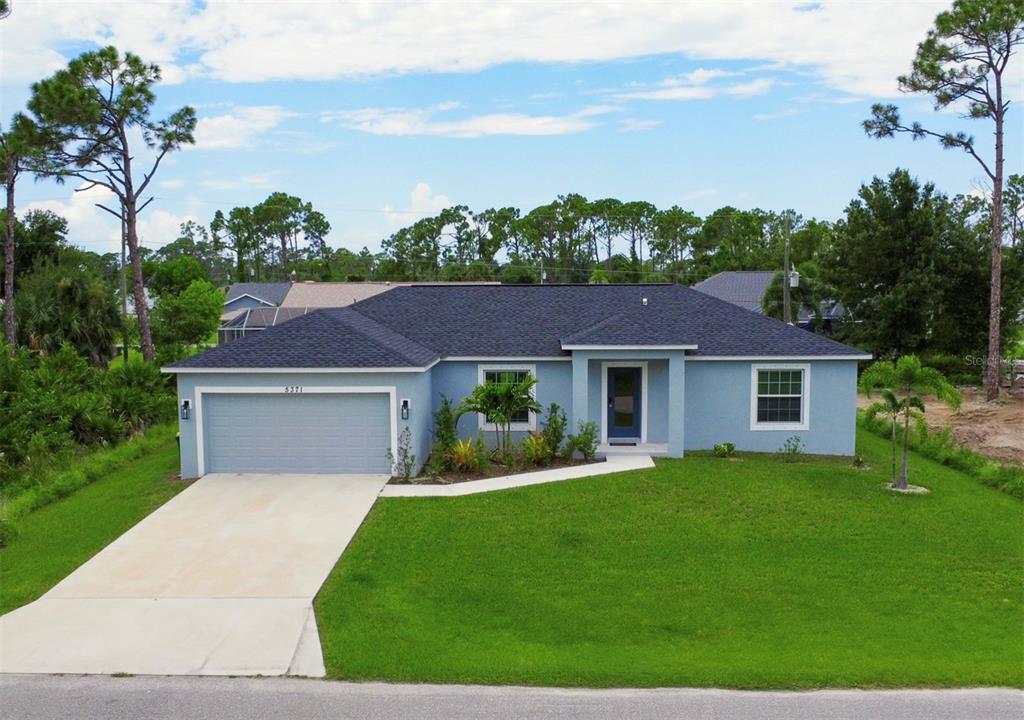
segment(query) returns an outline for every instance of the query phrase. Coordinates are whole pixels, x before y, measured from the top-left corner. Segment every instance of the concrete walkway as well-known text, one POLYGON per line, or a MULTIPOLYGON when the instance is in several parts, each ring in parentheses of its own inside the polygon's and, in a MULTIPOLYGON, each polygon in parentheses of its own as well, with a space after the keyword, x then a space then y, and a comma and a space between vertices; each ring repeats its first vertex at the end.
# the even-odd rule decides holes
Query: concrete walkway
POLYGON ((183 718, 229 720, 318 720, 322 718, 360 718, 366 720, 405 720, 409 718, 443 718, 447 720, 508 720, 512 718, 598 720, 677 720, 684 718, 715 720, 1014 720, 1024 717, 1024 693, 1018 690, 998 689, 776 692, 706 689, 602 690, 426 685, 357 684, 277 678, 257 679, 136 677, 130 678, 26 676, 0 677, 0 719, 51 720, 64 717, 79 720, 179 720, 183 718))
POLYGON ((601 475, 633 470, 654 468, 654 460, 648 455, 609 455, 605 462, 544 470, 501 477, 455 483, 445 485, 431 484, 386 485, 381 493, 381 497, 398 497, 459 496, 503 490, 532 485, 601 475))
POLYGON ((387 478, 375 475, 207 475, 150 515, 34 602, 0 618, 0 673, 100 673, 238 675, 323 675, 323 664, 311 601, 372 506, 387 478))

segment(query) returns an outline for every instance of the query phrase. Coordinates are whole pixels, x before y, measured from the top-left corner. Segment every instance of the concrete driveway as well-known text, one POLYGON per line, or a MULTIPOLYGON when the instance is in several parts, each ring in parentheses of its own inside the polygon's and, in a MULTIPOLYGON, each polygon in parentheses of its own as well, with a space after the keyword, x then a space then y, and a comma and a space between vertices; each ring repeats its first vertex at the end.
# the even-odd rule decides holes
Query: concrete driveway
POLYGON ((0 618, 0 672, 246 675, 323 675, 323 664, 311 601, 388 480, 383 475, 220 475, 206 475, 108 546, 38 600, 0 618))

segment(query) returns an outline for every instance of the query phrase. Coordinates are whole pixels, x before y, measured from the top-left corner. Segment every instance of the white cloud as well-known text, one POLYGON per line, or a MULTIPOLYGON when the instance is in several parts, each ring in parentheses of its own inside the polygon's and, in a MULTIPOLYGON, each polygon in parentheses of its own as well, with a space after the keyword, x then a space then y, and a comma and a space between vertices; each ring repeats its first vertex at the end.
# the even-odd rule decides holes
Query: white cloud
POLYGON ((438 115, 458 108, 460 104, 448 102, 425 108, 365 108, 357 110, 327 113, 320 118, 325 122, 337 121, 346 128, 377 135, 402 136, 424 135, 457 138, 473 138, 498 135, 562 135, 582 132, 592 128, 598 123, 592 118, 619 110, 618 106, 602 105, 590 106, 569 115, 532 115, 521 113, 496 113, 476 115, 455 119, 438 118, 438 115))
POLYGON ((146 60, 161 65, 164 83, 181 82, 188 72, 175 63, 189 41, 189 25, 181 20, 190 16, 192 4, 189 0, 170 0, 158 3, 120 3, 114 12, 105 12, 102 4, 93 2, 55 3, 38 0, 14 0, 11 14, 0 25, 0 46, 3 59, 0 63, 0 80, 3 84, 28 83, 46 76, 66 65, 68 57, 61 51, 68 46, 83 42, 101 46, 110 45, 139 54, 146 60))
POLYGON ((774 84, 775 80, 768 78, 760 78, 747 82, 729 86, 724 89, 723 94, 735 97, 750 97, 767 93, 774 84))
POLYGON ((896 75, 908 70, 916 46, 947 2, 861 3, 836 1, 815 3, 813 12, 791 2, 725 3, 694 2, 568 3, 499 3, 474 5, 470 13, 464 4, 427 2, 250 3, 243 6, 223 0, 120 4, 117 12, 99 13, 94 3, 63 3, 55 13, 52 4, 38 0, 15 0, 13 14, 0 26, 0 46, 4 47, 3 83, 25 83, 64 64, 63 50, 78 43, 114 44, 163 65, 169 83, 195 74, 233 82, 306 79, 321 80, 416 72, 473 72, 500 63, 605 61, 671 53, 694 59, 758 61, 811 69, 833 89, 873 96, 896 96, 896 75))
POLYGON ((706 199, 716 196, 720 192, 714 188, 702 188, 685 193, 680 196, 680 200, 684 204, 706 199))
POLYGON ((619 122, 619 132, 641 132, 649 130, 660 125, 660 121, 651 119, 629 118, 625 118, 619 122))
POLYGON ((196 148, 203 149, 234 149, 251 147, 260 135, 276 127, 285 119, 295 115, 279 106, 240 106, 232 109, 226 114, 199 118, 195 132, 196 148))
POLYGON ((617 99, 629 100, 678 101, 705 100, 720 96, 743 98, 766 94, 775 82, 769 78, 760 78, 746 82, 722 85, 705 85, 711 78, 723 76, 709 74, 705 76, 698 76, 695 82, 685 77, 681 80, 674 78, 662 82, 660 87, 647 90, 639 90, 616 94, 617 99))
POLYGON ((732 76, 734 73, 720 69, 711 69, 699 68, 683 75, 677 82, 678 84, 695 85, 702 85, 713 79, 732 76))
POLYGON ((178 189, 184 186, 184 180, 180 179, 168 179, 166 180, 162 180, 157 182, 158 187, 165 189, 178 189))
POLYGON ((435 194, 430 185, 424 182, 418 182, 410 193, 408 206, 404 209, 397 209, 390 205, 385 205, 383 210, 387 223, 391 228, 395 229, 409 225, 420 219, 433 215, 448 207, 454 205, 450 198, 442 194, 435 194))
MULTIPOLYGON (((120 223, 115 217, 96 207, 95 203, 101 203, 113 209, 117 209, 117 200, 108 190, 98 187, 78 192, 71 190, 67 200, 50 199, 26 203, 24 210, 49 210, 65 218, 68 222, 70 242, 97 253, 120 252, 120 223)), ((154 206, 159 205, 159 200, 139 215, 137 233, 142 245, 149 248, 156 248, 176 239, 181 224, 187 220, 196 220, 196 213, 189 211, 182 215, 154 206)))
POLYGON ((753 116, 756 121, 770 121, 787 118, 801 113, 802 110, 795 108, 786 108, 778 111, 757 113, 753 116))
POLYGON ((202 187, 214 190, 234 190, 244 188, 269 188, 273 183, 272 179, 273 173, 261 173, 257 174, 245 175, 236 178, 215 178, 200 180, 198 184, 202 187))

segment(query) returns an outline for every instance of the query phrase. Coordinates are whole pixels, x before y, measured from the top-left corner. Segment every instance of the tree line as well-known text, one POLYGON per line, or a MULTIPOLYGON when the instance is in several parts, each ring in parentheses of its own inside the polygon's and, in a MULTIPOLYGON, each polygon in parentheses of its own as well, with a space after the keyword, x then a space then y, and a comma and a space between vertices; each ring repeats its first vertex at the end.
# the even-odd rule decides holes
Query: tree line
POLYGON ((902 90, 931 96, 937 108, 966 107, 968 118, 992 122, 994 143, 992 154, 965 133, 936 132, 917 122, 905 122, 894 105, 875 105, 863 128, 870 137, 886 138, 905 133, 968 154, 982 169, 993 185, 982 197, 948 196, 903 169, 864 184, 836 223, 801 217, 795 212, 723 207, 703 217, 678 205, 661 209, 644 200, 592 199, 571 192, 529 211, 509 206, 475 210, 460 204, 408 224, 382 239, 380 252, 330 247, 328 218, 308 201, 277 191, 257 205, 216 212, 208 223, 186 222, 178 239, 152 253, 139 245, 136 220, 152 199, 146 194, 166 155, 194 142, 195 111, 187 105, 159 120, 151 115, 160 68, 112 47, 82 54, 50 77, 35 83, 25 112, 17 114, 0 134, 0 178, 5 186, 5 343, 45 347, 55 342, 45 334, 59 326, 63 333, 94 337, 86 353, 97 357, 109 339, 97 330, 83 331, 87 317, 102 325, 111 315, 108 308, 45 319, 47 304, 99 298, 95 281, 108 282, 118 258, 89 257, 66 246, 61 218, 40 214, 15 215, 17 181, 27 175, 107 189, 117 201, 105 209, 123 223, 135 319, 133 337, 147 361, 157 352, 146 291, 156 296, 155 312, 164 344, 180 346, 195 338, 218 289, 232 281, 304 279, 339 280, 558 282, 694 282, 725 270, 777 270, 764 306, 769 313, 781 318, 778 292, 791 269, 800 272, 799 300, 815 309, 823 299, 842 302, 848 314, 841 337, 883 356, 925 351, 986 354, 989 379, 998 371, 1000 348, 1017 333, 1021 319, 1021 225, 1024 184, 1018 176, 1004 177, 1003 137, 1009 105, 1002 88, 1009 60, 1024 39, 1024 4, 1019 0, 959 0, 937 20, 917 50, 910 74, 898 79, 902 90), (25 311, 16 308, 15 293, 74 285, 55 281, 71 268, 89 275, 62 298, 25 298, 25 311), (787 237, 792 247, 792 268, 782 268, 787 237), (51 272, 33 281, 24 273, 51 272), (145 147, 131 146, 140 132, 145 147), (193 283, 201 284, 180 300, 193 283))
MULTIPOLYGON (((703 217, 675 206, 661 211, 650 203, 604 199, 593 201, 572 193, 524 213, 513 207, 474 212, 460 204, 401 228, 383 240, 378 253, 335 248, 291 234, 288 255, 274 247, 277 235, 251 230, 251 256, 235 258, 214 238, 223 215, 218 211, 209 229, 190 222, 182 226, 182 237, 152 254, 163 263, 183 254, 198 258, 209 275, 225 283, 241 280, 429 281, 500 281, 508 283, 571 282, 593 283, 676 282, 688 285, 725 270, 764 270, 777 272, 762 303, 767 314, 782 319, 781 289, 784 247, 789 236, 791 262, 800 277, 790 322, 801 305, 812 311, 826 303, 842 303, 847 318, 837 330, 839 337, 886 358, 910 353, 984 356, 987 340, 992 202, 973 195, 950 196, 901 168, 863 185, 836 222, 802 217, 794 211, 743 210, 726 206, 703 217)), ((1011 176, 1005 193, 1001 307, 1003 341, 1011 342, 1019 331, 1024 300, 1024 177, 1011 176)), ((233 209, 229 215, 250 218, 259 216, 259 207, 233 209)))

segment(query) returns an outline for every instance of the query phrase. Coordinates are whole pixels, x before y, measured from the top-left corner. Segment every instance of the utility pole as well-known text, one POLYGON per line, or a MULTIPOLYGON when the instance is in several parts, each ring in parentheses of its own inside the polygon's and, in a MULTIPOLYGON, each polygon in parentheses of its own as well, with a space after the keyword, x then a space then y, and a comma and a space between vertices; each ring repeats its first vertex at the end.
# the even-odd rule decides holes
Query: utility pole
POLYGON ((783 289, 783 311, 784 321, 788 324, 792 324, 791 304, 790 293, 790 266, 791 262, 790 257, 790 215, 787 211, 785 221, 784 266, 783 289))

